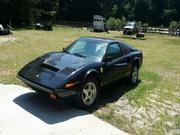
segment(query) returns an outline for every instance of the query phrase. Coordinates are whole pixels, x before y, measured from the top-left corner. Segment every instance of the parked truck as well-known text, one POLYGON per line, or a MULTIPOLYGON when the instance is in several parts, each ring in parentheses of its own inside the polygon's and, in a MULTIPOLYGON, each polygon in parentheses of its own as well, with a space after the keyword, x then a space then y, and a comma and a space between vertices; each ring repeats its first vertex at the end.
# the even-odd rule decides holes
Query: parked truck
POLYGON ((128 22, 125 26, 123 30, 123 34, 126 35, 133 35, 137 33, 138 31, 137 23, 135 22, 128 22))

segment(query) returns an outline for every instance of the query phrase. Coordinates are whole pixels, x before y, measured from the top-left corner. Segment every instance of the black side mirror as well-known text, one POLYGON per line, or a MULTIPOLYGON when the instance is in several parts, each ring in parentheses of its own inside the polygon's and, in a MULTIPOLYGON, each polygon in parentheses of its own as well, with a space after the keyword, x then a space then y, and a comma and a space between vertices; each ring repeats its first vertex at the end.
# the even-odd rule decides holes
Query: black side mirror
POLYGON ((65 48, 63 47, 62 51, 65 52, 65 48))
POLYGON ((113 60, 114 57, 111 55, 106 55, 104 58, 105 63, 106 62, 109 62, 113 60))
POLYGON ((64 47, 62 51, 65 53, 69 53, 64 47))

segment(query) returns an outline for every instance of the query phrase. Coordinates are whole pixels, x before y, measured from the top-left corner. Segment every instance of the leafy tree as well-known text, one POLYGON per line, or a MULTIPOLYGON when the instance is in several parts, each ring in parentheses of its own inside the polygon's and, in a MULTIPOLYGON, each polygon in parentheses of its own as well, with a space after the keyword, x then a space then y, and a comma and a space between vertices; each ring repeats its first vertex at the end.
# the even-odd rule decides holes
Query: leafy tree
POLYGON ((143 32, 147 32, 147 29, 149 25, 148 23, 144 23, 142 26, 143 28, 143 32))
POLYGON ((176 21, 171 21, 169 26, 170 28, 170 35, 176 35, 177 33, 178 26, 178 22, 176 21))
POLYGON ((142 28, 143 25, 141 21, 138 21, 137 23, 137 27, 140 28, 142 28))
POLYGON ((121 20, 121 28, 122 28, 126 25, 127 21, 125 17, 123 16, 121 20))
POLYGON ((115 30, 116 28, 116 19, 114 17, 110 17, 107 21, 107 25, 108 29, 115 30))
POLYGON ((109 29, 113 30, 122 29, 125 25, 126 23, 126 19, 123 17, 122 19, 118 18, 110 17, 107 21, 107 25, 109 29))
MULTIPOLYGON (((58 20, 73 21, 87 21, 92 22, 93 15, 98 14, 108 18, 112 17, 116 18, 120 18, 124 17, 130 21, 140 21, 144 23, 148 22, 149 25, 158 26, 164 25, 165 27, 169 26, 169 22, 174 21, 180 21, 180 0, 1 0, 0 5, 0 23, 6 24, 11 21, 13 25, 28 25, 32 23, 38 19, 44 19, 50 21, 58 20)), ((122 18, 121 21, 122 23, 122 18)))
POLYGON ((111 15, 112 17, 116 17, 118 12, 118 8, 117 4, 114 4, 112 8, 111 15))
POLYGON ((170 24, 170 29, 172 30, 176 30, 178 27, 178 23, 175 21, 171 21, 170 24))

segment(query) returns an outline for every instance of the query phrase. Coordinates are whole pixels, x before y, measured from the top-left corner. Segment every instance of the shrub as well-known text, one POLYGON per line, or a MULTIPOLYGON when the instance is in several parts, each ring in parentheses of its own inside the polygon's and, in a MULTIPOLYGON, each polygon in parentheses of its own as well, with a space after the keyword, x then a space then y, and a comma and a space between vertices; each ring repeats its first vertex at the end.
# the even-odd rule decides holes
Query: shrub
POLYGON ((175 21, 171 21, 169 26, 171 30, 176 30, 178 27, 178 23, 175 21))
POLYGON ((121 28, 122 28, 126 25, 127 21, 125 17, 122 17, 121 22, 121 28))
POLYGON ((144 23, 142 26, 143 28, 143 32, 147 32, 147 29, 149 25, 148 23, 144 23))
POLYGON ((116 28, 116 19, 114 17, 110 17, 107 21, 107 25, 108 29, 113 30, 117 29, 116 28))
POLYGON ((115 27, 117 28, 115 29, 120 29, 121 27, 121 21, 118 17, 118 20, 117 18, 115 22, 117 23, 115 24, 116 26, 115 27))
POLYGON ((177 21, 171 21, 169 25, 170 31, 170 35, 177 35, 178 23, 177 21))
POLYGON ((142 28, 143 26, 141 21, 138 21, 137 24, 138 29, 142 28))
POLYGON ((107 21, 106 23, 108 28, 108 29, 113 30, 115 30, 120 29, 124 27, 126 23, 126 19, 124 17, 121 19, 117 18, 117 19, 113 17, 110 17, 107 21))

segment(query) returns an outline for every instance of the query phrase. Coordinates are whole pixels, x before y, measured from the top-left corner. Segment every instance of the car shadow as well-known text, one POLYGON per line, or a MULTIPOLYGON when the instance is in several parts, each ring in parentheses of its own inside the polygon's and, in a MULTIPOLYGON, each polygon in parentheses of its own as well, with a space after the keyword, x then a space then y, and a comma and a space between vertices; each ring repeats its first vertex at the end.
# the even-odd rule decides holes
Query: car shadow
POLYGON ((19 96, 14 99, 13 101, 18 105, 28 112, 32 114, 41 120, 48 124, 54 124, 68 120, 72 118, 80 116, 89 114, 89 113, 75 108, 70 105, 55 101, 55 100, 49 98, 49 97, 42 94, 38 94, 34 92, 30 92, 19 96))
POLYGON ((13 101, 18 105, 28 112, 32 114, 43 121, 48 124, 54 124, 68 120, 75 117, 86 115, 90 114, 104 106, 108 105, 107 104, 115 102, 123 96, 124 94, 138 86, 138 85, 141 81, 138 82, 137 85, 133 86, 128 85, 126 80, 123 79, 115 82, 102 88, 102 92, 101 93, 100 98, 96 106, 92 109, 86 111, 80 110, 75 106, 74 101, 75 99, 73 98, 57 101, 54 100, 45 95, 41 94, 38 94, 34 92, 27 93, 19 96, 14 99, 13 101))
POLYGON ((106 106, 107 104, 116 102, 117 101, 124 95, 128 92, 136 88, 141 83, 141 79, 140 81, 139 79, 136 85, 131 85, 129 84, 127 79, 122 79, 117 81, 116 81, 112 83, 111 84, 106 86, 101 89, 102 92, 101 93, 100 98, 97 104, 94 108, 89 111, 92 112, 93 112, 101 108, 102 107, 106 106))

